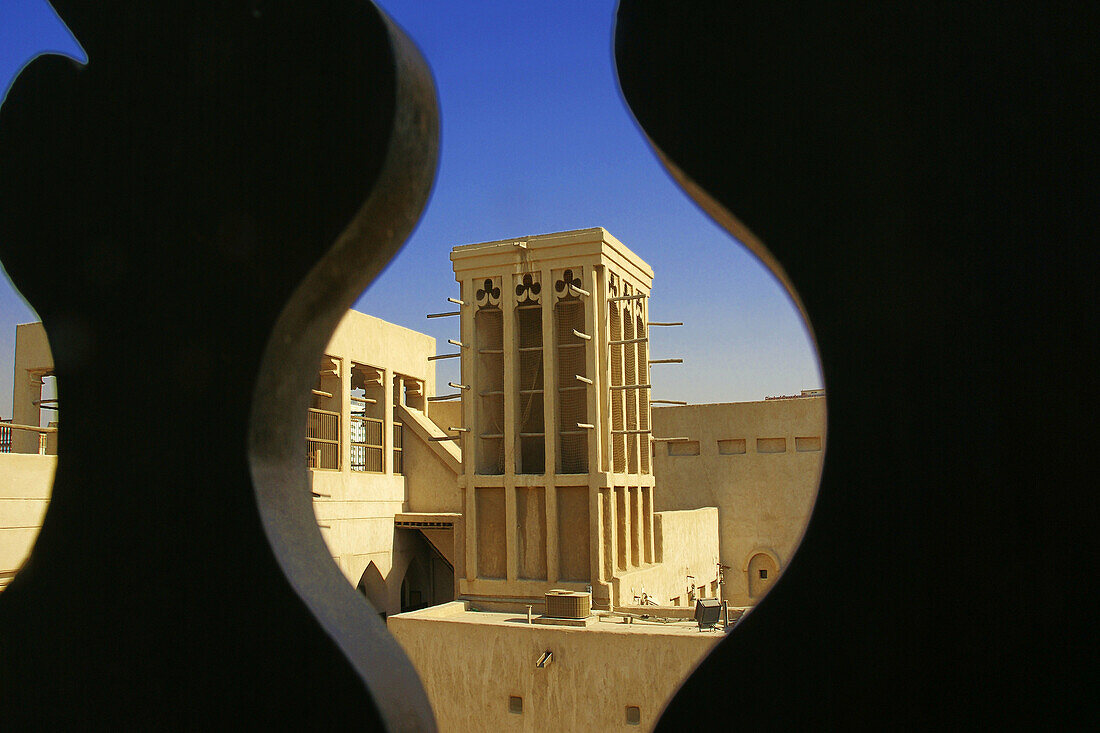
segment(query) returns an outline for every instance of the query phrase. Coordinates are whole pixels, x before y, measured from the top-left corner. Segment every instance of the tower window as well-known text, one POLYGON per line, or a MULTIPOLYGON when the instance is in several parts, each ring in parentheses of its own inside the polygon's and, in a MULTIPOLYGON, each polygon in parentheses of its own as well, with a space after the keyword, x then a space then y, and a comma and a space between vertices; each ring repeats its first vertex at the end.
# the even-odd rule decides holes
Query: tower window
POLYGON ((762 579, 767 579, 768 577, 768 573, 767 569, 761 569, 757 572, 759 572, 759 578, 762 579))
POLYGON ((522 714, 523 710, 523 698, 520 696, 509 696, 508 707, 510 713, 517 714, 522 714))
POLYGON ((544 379, 542 319, 542 306, 536 303, 516 306, 516 332, 518 351, 518 392, 516 403, 518 407, 517 423, 520 427, 517 474, 542 474, 545 469, 544 379))

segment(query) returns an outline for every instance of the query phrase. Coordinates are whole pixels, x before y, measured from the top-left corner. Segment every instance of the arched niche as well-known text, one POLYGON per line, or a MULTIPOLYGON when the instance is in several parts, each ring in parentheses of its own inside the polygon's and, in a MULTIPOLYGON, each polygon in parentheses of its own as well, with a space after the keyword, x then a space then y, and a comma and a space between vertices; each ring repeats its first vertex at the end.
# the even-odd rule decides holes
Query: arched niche
POLYGON ((382 576, 375 563, 371 561, 363 573, 356 587, 359 592, 367 599, 384 620, 387 614, 389 590, 382 576))

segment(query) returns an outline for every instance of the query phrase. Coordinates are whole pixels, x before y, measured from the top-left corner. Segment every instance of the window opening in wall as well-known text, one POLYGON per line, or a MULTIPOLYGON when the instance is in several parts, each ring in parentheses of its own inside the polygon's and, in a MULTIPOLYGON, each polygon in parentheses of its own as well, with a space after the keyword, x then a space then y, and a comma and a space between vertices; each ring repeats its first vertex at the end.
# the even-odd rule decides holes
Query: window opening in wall
POLYGON ((767 569, 760 569, 759 572, 759 578, 762 579, 767 579, 768 575, 768 573, 767 569))
POLYGON ((626 706, 625 711, 625 722, 629 725, 640 725, 640 707, 636 706, 626 706))
POLYGON ((425 399, 423 381, 403 375, 394 375, 394 394, 392 422, 392 473, 397 474, 404 474, 403 453, 403 439, 404 427, 398 407, 403 404, 406 408, 423 410, 425 399))
POLYGON ((524 304, 516 307, 516 323, 518 358, 517 388, 519 393, 516 403, 518 408, 519 444, 517 474, 542 474, 545 470, 544 378, 542 324, 542 304, 524 304))
POLYGON ((340 469, 340 413, 341 399, 340 368, 341 360, 330 356, 324 356, 321 361, 314 387, 311 391, 311 404, 307 416, 307 431, 306 442, 308 466, 314 469, 336 470, 340 469))
MULTIPOLYGON (((492 305, 482 307, 476 312, 474 326, 477 349, 477 371, 479 386, 477 417, 478 443, 476 453, 476 473, 484 475, 499 475, 504 473, 504 410, 505 398, 503 390, 504 361, 503 352, 503 314, 499 307, 492 305)), ((486 280, 483 292, 494 290, 492 280, 486 280)), ((494 289, 499 298, 499 288, 494 289)))
POLYGON ((401 584, 401 613, 420 609, 432 604, 432 579, 428 570, 418 557, 412 557, 406 569, 401 584))
POLYGON ((426 399, 424 381, 415 378, 402 375, 401 378, 403 391, 402 404, 409 408, 424 411, 426 399))
POLYGON ((384 399, 382 383, 385 376, 382 369, 353 363, 351 367, 349 400, 350 416, 350 470, 362 472, 383 472, 384 431, 383 408, 384 399))
POLYGON ((555 311, 558 369, 559 446, 561 458, 560 472, 564 474, 586 473, 588 469, 588 429, 577 427, 588 423, 588 385, 576 377, 587 377, 587 340, 576 334, 585 332, 585 305, 575 294, 559 299, 555 306, 555 311))
POLYGON ((395 420, 393 424, 393 474, 404 474, 403 453, 403 423, 399 422, 395 420))
MULTIPOLYGON (((609 303, 610 369, 610 395, 612 426, 612 471, 618 473, 626 472, 626 435, 621 432, 625 429, 624 400, 627 390, 613 388, 623 386, 623 350, 627 345, 621 343, 623 337, 622 320, 617 301, 609 303)), ((612 283, 618 282, 616 277, 612 283)))
POLYGON ((509 696, 508 707, 509 712, 515 714, 522 714, 523 710, 523 698, 519 696, 509 696))
MULTIPOLYGON (((640 339, 637 344, 637 358, 638 384, 649 384, 648 347, 648 336, 644 320, 640 314, 636 318, 636 326, 635 337, 640 339)), ((638 402, 638 430, 645 431, 650 430, 649 417, 650 413, 649 396, 649 390, 644 388, 636 390, 638 402)), ((640 472, 645 473, 650 473, 650 451, 647 449, 649 434, 645 432, 639 432, 639 448, 640 472)))
MULTIPOLYGON (((638 436, 635 432, 638 428, 638 389, 626 389, 624 397, 626 409, 626 447, 627 469, 628 473, 638 473, 638 436)), ((626 343, 624 347, 624 383, 629 386, 638 384, 637 377, 637 343, 626 343)), ((633 341, 636 337, 633 318, 629 307, 624 307, 622 315, 624 326, 624 340, 633 341)))

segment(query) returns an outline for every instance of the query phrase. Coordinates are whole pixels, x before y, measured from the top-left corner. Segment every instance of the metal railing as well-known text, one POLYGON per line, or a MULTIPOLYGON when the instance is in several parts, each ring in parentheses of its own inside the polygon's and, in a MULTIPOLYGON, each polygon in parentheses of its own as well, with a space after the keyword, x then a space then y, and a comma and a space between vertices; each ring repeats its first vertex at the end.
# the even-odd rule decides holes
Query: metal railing
POLYGON ((351 454, 351 463, 350 467, 352 471, 380 473, 384 471, 383 460, 383 420, 357 415, 353 415, 350 422, 351 454))
POLYGON ((38 455, 47 455, 48 435, 59 430, 55 427, 41 427, 17 424, 6 421, 0 424, 0 453, 11 453, 13 446, 13 431, 21 431, 38 433, 38 455))
POLYGON ((339 413, 313 408, 309 408, 307 418, 307 434, 306 438, 308 461, 308 467, 316 469, 338 470, 340 466, 340 434, 339 430, 340 418, 339 413))
MULTIPOLYGON (((308 464, 309 468, 336 470, 340 469, 340 413, 312 408, 308 410, 307 435, 308 464)), ((350 417, 350 470, 358 472, 383 473, 385 469, 383 461, 385 447, 383 439, 384 421, 378 418, 367 417, 356 411, 350 417)), ((403 474, 403 424, 395 421, 393 425, 393 474, 403 474)))

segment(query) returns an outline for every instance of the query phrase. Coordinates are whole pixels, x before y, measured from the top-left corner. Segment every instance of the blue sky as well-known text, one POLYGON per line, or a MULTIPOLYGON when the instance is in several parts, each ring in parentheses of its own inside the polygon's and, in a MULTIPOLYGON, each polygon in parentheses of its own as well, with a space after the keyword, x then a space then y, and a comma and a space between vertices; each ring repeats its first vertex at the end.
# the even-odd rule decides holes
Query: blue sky
MULTIPOLYGON (((685 364, 653 367, 653 398, 708 402, 745 401, 823 386, 811 340, 793 304, 769 272, 735 240, 708 219, 667 176, 635 124, 617 89, 612 53, 615 2, 598 0, 533 3, 420 0, 382 0, 379 4, 414 38, 434 71, 442 117, 442 149, 437 181, 421 222, 401 253, 355 305, 359 310, 435 336, 442 344, 457 336, 457 319, 425 319, 425 313, 449 310, 446 298, 458 293, 447 253, 455 245, 602 225, 651 265, 656 273, 649 311, 654 321, 685 321, 685 327, 653 329, 650 358, 684 357, 685 364)), ((66 36, 43 0, 0 0, 0 88, 4 88, 30 47, 49 49, 78 57, 83 53, 66 36)), ((15 324, 36 318, 6 280, 0 283, 0 416, 9 417, 15 324)), ((442 381, 458 375, 446 359, 438 364, 442 381)))

